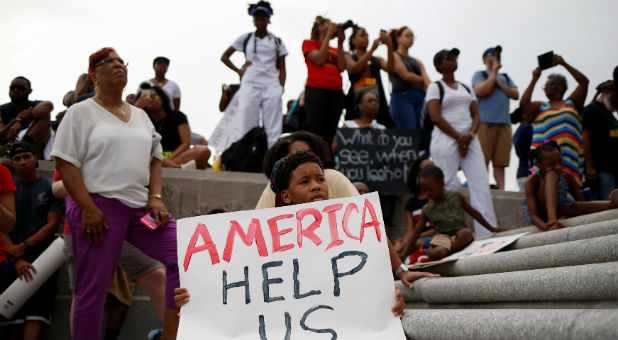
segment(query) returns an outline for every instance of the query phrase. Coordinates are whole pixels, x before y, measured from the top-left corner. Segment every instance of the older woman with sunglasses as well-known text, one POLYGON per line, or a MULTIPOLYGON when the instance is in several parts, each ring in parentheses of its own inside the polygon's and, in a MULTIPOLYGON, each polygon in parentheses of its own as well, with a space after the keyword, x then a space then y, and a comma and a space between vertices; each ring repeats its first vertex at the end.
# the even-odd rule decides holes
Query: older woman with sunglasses
POLYGON ((566 63, 561 56, 555 55, 553 59, 553 64, 562 66, 576 79, 577 87, 565 100, 563 97, 567 90, 567 82, 565 77, 559 74, 550 74, 544 87, 544 91, 548 102, 531 101, 532 93, 542 71, 538 66, 534 71, 532 79, 528 87, 523 94, 520 103, 523 118, 533 124, 532 148, 536 149, 548 140, 555 140, 560 147, 566 171, 573 175, 581 186, 583 180, 584 162, 584 154, 581 118, 579 112, 583 112, 589 82, 586 76, 570 65, 566 63))
POLYGON ((161 176, 162 150, 160 138, 146 113, 122 100, 122 93, 127 81, 127 66, 113 48, 104 48, 89 56, 89 74, 95 86, 96 95, 69 108, 59 128, 52 153, 67 190, 67 218, 71 232, 74 236, 73 247, 77 267, 75 292, 73 326, 73 339, 100 339, 105 298, 125 239, 149 256, 158 260, 166 266, 166 305, 163 338, 175 338, 178 325, 177 311, 173 299, 173 289, 179 285, 176 244, 176 222, 169 214, 161 199, 162 180, 161 176), (147 214, 160 226, 153 231, 139 221, 147 214))

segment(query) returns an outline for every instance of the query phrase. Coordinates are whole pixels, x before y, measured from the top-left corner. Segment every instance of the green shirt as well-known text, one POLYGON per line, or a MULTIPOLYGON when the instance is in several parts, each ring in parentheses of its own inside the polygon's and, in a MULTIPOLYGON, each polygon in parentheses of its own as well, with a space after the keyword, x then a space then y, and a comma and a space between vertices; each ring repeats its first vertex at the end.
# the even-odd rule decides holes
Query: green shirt
POLYGON ((427 216, 428 220, 434 224, 435 232, 437 234, 445 234, 453 237, 459 230, 466 229, 467 227, 464 220, 464 211, 462 203, 462 196, 459 192, 445 191, 442 199, 438 201, 430 200, 422 209, 423 214, 427 216))

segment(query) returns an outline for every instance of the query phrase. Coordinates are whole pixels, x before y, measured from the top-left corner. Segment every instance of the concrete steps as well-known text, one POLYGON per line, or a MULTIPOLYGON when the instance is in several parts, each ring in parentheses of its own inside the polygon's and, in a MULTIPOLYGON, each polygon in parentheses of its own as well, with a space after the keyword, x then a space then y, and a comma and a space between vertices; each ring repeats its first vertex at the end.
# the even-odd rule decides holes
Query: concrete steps
POLYGON ((618 339, 618 310, 564 309, 545 310, 537 309, 464 309, 458 310, 439 309, 418 311, 406 310, 402 322, 407 339, 460 339, 464 340, 489 339, 618 339))
POLYGON ((526 231, 531 232, 498 253, 465 259, 422 269, 439 274, 443 277, 422 279, 414 282, 415 288, 411 290, 396 282, 397 287, 402 290, 407 307, 402 323, 408 339, 618 339, 618 334, 618 219, 618 209, 564 220, 565 229, 542 233, 537 227, 518 228, 500 234, 514 234, 526 231))

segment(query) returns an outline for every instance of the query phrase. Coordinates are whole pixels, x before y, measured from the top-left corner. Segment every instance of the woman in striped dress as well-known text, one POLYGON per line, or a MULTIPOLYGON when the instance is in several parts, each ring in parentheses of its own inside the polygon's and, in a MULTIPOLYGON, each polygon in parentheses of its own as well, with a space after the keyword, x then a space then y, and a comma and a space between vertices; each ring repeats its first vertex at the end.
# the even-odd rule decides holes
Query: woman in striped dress
POLYGON ((589 81, 582 73, 565 62, 561 56, 554 55, 554 65, 561 65, 570 73, 577 82, 577 87, 568 98, 563 99, 567 89, 566 78, 559 74, 550 74, 544 88, 548 102, 531 101, 532 92, 541 74, 542 70, 538 67, 534 70, 532 80, 522 97, 520 104, 523 117, 532 122, 533 127, 532 148, 536 148, 549 140, 555 140, 560 147, 565 167, 577 180, 580 187, 583 181, 584 165, 584 158, 581 117, 579 113, 583 108, 585 101, 589 81))

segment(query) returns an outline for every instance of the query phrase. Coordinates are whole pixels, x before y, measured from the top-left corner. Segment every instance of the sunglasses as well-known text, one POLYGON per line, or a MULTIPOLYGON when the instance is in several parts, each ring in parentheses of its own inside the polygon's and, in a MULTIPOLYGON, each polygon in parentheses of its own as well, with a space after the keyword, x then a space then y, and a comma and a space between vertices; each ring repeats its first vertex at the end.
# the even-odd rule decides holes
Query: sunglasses
POLYGON ((10 85, 9 89, 11 90, 11 91, 16 89, 20 91, 23 91, 27 89, 27 87, 23 85, 10 85))
POLYGON ((128 67, 128 63, 125 63, 123 59, 119 58, 107 58, 102 60, 96 64, 97 66, 104 65, 111 65, 116 61, 117 61, 122 65, 126 67, 127 65, 128 67))

